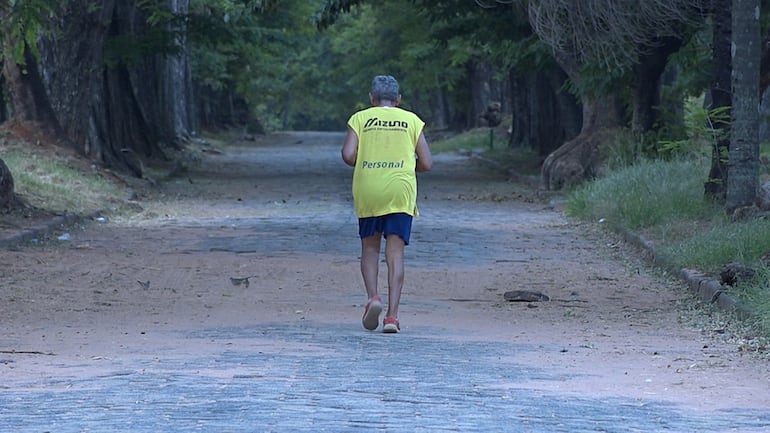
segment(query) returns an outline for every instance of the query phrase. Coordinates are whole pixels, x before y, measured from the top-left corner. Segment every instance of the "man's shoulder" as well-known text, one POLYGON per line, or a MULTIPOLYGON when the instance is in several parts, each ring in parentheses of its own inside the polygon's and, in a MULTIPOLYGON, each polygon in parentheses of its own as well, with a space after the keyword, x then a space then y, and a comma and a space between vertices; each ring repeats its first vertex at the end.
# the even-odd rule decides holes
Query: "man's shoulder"
POLYGON ((415 117, 419 119, 420 117, 417 113, 412 110, 408 108, 398 107, 399 109, 400 110, 409 114, 410 115, 415 117))
POLYGON ((402 118, 408 120, 410 124, 415 125, 420 130, 425 123, 419 115, 407 109, 403 109, 399 107, 402 113, 402 118))
POLYGON ((350 116, 351 118, 358 117, 366 116, 371 113, 371 112, 374 107, 370 107, 366 108, 360 109, 356 111, 350 116))
POLYGON ((418 120, 421 120, 419 116, 414 112, 408 109, 400 107, 395 107, 394 112, 396 112, 398 116, 405 118, 410 118, 418 120))
POLYGON ((394 120, 404 120, 421 124, 425 122, 415 113, 407 109, 399 107, 391 107, 384 109, 381 107, 369 107, 355 112, 351 115, 350 120, 356 119, 360 122, 365 122, 370 119, 374 118, 383 120, 387 119, 394 120))

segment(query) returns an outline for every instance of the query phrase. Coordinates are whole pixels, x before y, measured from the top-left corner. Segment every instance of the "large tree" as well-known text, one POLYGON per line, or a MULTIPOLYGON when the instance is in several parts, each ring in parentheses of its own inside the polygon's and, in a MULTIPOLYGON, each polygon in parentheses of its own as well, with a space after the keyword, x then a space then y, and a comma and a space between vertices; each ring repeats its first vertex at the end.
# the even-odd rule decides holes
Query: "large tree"
POLYGON ((581 2, 566 0, 531 0, 529 4, 530 23, 538 36, 552 48, 556 59, 568 75, 583 105, 583 125, 579 135, 549 155, 543 165, 542 176, 543 187, 547 189, 559 189, 596 175, 601 162, 601 149, 613 135, 611 130, 626 125, 623 97, 632 82, 632 126, 638 132, 645 132, 655 125, 657 105, 659 101, 660 77, 671 54, 679 49, 694 17, 699 17, 701 6, 698 0, 653 0, 642 2, 630 0, 592 0, 581 2))
POLYGON ((53 2, 20 0, 0 12, 0 24, 3 28, 3 76, 13 109, 13 122, 28 129, 40 131, 52 142, 68 146, 97 163, 143 176, 143 159, 164 159, 170 149, 178 149, 180 141, 193 130, 193 122, 190 107, 189 70, 186 66, 184 28, 175 24, 186 12, 187 0, 162 2, 132 0, 117 2, 113 0, 53 2))
POLYGON ((99 163, 121 170, 130 169, 137 177, 143 174, 143 161, 167 159, 169 152, 180 148, 181 141, 193 131, 189 72, 184 41, 184 28, 179 25, 177 17, 186 14, 188 0, 152 3, 135 0, 123 1, 102 0, 99 8, 84 0, 61 3, 56 10, 57 33, 40 41, 46 90, 57 116, 64 128, 64 135, 74 149, 99 163))

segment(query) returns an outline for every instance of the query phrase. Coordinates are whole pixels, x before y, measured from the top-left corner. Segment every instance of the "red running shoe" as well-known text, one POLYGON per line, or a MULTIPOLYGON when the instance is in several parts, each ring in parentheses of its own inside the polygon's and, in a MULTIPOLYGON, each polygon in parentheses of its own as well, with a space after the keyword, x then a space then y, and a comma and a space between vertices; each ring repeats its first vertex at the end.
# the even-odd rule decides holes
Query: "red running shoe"
POLYGON ((383 322, 383 333, 398 333, 400 330, 400 325, 398 320, 394 317, 386 317, 383 322))

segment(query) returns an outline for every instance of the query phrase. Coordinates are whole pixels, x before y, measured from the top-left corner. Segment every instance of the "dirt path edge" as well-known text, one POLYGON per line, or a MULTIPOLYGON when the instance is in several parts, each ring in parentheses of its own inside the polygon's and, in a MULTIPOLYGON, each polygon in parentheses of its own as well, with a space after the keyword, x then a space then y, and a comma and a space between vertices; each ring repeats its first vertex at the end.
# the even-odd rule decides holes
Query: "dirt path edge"
POLYGON ((613 227, 614 231, 623 237, 624 241, 643 250, 651 263, 655 266, 671 273, 684 282, 693 293, 702 301, 716 306, 723 311, 732 313, 742 320, 747 320, 756 317, 756 312, 736 298, 728 293, 718 280, 698 270, 683 268, 679 269, 671 263, 662 258, 656 251, 653 243, 636 233, 617 227, 613 227))

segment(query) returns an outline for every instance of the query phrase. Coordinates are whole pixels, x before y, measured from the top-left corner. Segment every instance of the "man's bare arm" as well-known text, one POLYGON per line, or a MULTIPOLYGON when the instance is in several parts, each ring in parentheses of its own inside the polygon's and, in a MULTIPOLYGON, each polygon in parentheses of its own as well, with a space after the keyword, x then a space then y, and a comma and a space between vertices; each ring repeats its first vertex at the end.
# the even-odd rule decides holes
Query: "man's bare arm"
POLYGON ((343 161, 350 166, 355 166, 357 158, 358 144, 358 137, 356 133, 349 126, 346 135, 341 152, 343 161))
POLYGON ((416 147, 416 153, 417 157, 416 164, 416 172, 424 172, 432 170, 432 156, 426 139, 425 138, 423 133, 421 133, 418 140, 416 147))

